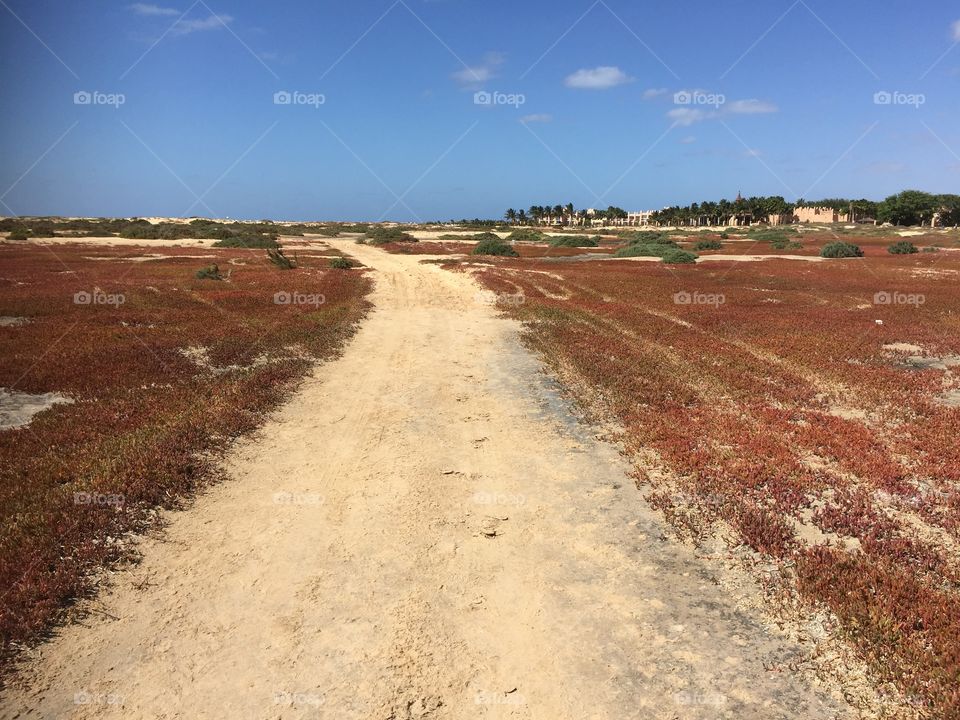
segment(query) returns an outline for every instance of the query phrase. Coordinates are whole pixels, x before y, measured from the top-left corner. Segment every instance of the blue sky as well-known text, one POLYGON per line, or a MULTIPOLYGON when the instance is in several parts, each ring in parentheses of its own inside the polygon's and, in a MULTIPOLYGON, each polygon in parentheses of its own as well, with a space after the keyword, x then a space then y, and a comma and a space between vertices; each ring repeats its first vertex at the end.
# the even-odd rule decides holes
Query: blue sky
POLYGON ((939 0, 917 3, 858 0, 746 0, 645 3, 611 0, 500 2, 493 0, 369 0, 348 3, 323 0, 158 0, 150 3, 44 0, 0 0, 3 107, 0 213, 126 216, 180 215, 313 220, 422 220, 500 216, 505 208, 573 202, 578 208, 616 205, 631 210, 743 195, 783 194, 789 200, 835 196, 882 197, 908 187, 957 193, 960 176, 960 5, 939 0))

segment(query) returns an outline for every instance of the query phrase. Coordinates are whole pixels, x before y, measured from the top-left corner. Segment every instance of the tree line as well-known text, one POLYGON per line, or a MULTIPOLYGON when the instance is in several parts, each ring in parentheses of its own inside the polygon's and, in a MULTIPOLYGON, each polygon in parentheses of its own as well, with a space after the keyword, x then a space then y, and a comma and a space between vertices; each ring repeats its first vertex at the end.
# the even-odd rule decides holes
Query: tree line
MULTIPOLYGON (((830 198, 812 201, 801 199, 791 203, 781 196, 761 196, 732 200, 706 201, 685 206, 674 206, 653 212, 649 222, 654 225, 684 226, 721 225, 741 217, 744 221, 765 222, 772 216, 792 216, 798 208, 811 207, 829 208, 843 214, 852 211, 856 220, 869 220, 903 226, 928 225, 937 217, 943 226, 960 226, 960 196, 949 194, 934 194, 913 190, 906 190, 880 201, 866 199, 830 198)), ((576 209, 572 202, 565 205, 533 205, 526 209, 508 208, 503 218, 511 224, 530 225, 586 225, 592 220, 615 221, 626 219, 628 212, 616 206, 596 210, 576 209)))

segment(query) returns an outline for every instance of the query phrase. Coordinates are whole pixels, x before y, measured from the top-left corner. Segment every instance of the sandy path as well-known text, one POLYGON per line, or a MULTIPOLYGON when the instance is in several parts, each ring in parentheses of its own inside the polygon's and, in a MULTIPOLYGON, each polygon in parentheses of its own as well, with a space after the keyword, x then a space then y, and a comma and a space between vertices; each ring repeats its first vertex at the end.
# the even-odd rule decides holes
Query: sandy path
POLYGON ((618 453, 578 425, 519 341, 516 326, 476 299, 477 289, 468 278, 343 240, 331 242, 376 270, 375 310, 338 360, 325 365, 262 431, 230 455, 230 480, 208 490, 189 511, 174 514, 163 538, 145 540, 143 563, 119 575, 97 603, 103 612, 62 630, 36 653, 25 676, 3 696, 2 718, 528 718, 832 718, 840 704, 781 668, 803 656, 802 649, 769 635, 714 582, 709 565, 665 537, 662 523, 640 498, 618 453))

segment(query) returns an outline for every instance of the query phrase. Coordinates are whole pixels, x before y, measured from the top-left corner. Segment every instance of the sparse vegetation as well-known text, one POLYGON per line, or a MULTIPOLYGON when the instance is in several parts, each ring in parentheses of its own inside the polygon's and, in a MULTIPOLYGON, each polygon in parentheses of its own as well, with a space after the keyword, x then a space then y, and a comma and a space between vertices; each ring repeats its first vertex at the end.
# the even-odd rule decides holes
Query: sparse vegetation
POLYGON ((474 248, 472 252, 473 255, 502 256, 507 257, 518 257, 519 255, 508 243, 498 238, 494 240, 490 239, 479 242, 474 248))
POLYGON ((912 243, 908 241, 899 241, 889 246, 887 249, 890 254, 898 255, 913 254, 919 252, 916 246, 912 243))
POLYGON ((508 242, 543 242, 547 240, 547 236, 543 233, 537 230, 529 228, 521 228, 511 232, 505 239, 508 242))
POLYGON ((372 245, 383 245, 389 243, 413 243, 418 242, 416 238, 399 227, 385 227, 377 226, 366 231, 365 238, 366 242, 372 245))
POLYGON ((296 256, 292 259, 286 257, 281 247, 273 249, 268 249, 267 254, 268 260, 274 265, 282 269, 294 269, 297 267, 298 263, 296 256))
POLYGON ((217 264, 212 264, 199 270, 195 274, 195 278, 202 280, 224 280, 217 264))
POLYGON ((693 251, 715 250, 723 249, 723 243, 718 240, 701 240, 693 243, 693 251))
POLYGON ((345 257, 335 257, 330 260, 329 266, 333 269, 348 270, 353 267, 353 262, 349 259, 345 257))
POLYGON ((826 258, 844 258, 863 257, 864 253, 859 246, 846 242, 840 241, 827 244, 821 249, 820 256, 826 258))
POLYGON ((695 263, 698 258, 696 254, 679 249, 671 248, 664 253, 662 257, 662 262, 669 264, 690 264, 695 263))
POLYGON ((599 238, 577 235, 569 235, 571 236, 554 237, 549 243, 551 247, 599 247, 599 238))

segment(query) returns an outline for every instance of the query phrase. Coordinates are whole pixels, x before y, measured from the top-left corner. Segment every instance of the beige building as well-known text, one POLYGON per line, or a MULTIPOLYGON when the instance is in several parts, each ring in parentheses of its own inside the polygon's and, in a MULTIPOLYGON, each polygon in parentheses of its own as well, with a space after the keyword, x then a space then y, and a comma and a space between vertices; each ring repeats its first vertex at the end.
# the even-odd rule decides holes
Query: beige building
POLYGON ((802 223, 845 223, 849 222, 849 213, 842 213, 829 207, 797 207, 794 211, 795 222, 802 223))

